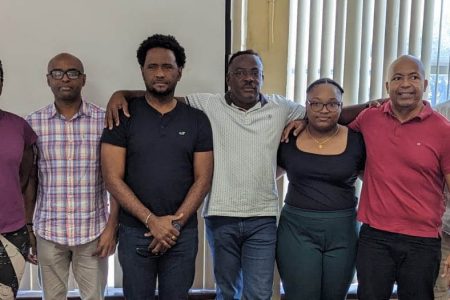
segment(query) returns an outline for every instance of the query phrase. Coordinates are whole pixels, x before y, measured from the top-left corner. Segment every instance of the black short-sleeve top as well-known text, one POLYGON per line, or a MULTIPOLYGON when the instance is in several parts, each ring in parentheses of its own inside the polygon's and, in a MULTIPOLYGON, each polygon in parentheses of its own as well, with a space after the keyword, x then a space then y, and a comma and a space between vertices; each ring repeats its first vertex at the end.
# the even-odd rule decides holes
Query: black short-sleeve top
MULTIPOLYGON (((126 148, 126 163, 124 180, 142 203, 157 215, 163 215, 174 214, 181 204, 194 181, 193 157, 195 152, 204 152, 213 150, 212 132, 209 120, 203 112, 182 103, 178 103, 173 110, 163 115, 148 104, 143 96, 129 102, 130 118, 125 117, 121 112, 120 119, 120 125, 111 130, 105 129, 102 136, 102 142, 126 148)), ((125 210, 120 210, 119 222, 126 225, 136 227, 144 225, 125 210)), ((198 225, 195 213, 186 224, 185 227, 192 227, 198 225)))
POLYGON ((285 199, 285 203, 298 208, 310 210, 323 211, 331 211, 348 209, 356 207, 357 199, 355 195, 355 181, 360 171, 364 168, 365 158, 365 147, 363 138, 361 134, 348 129, 347 144, 345 149, 341 154, 333 155, 322 155, 305 152, 299 149, 296 144, 296 137, 292 136, 287 144, 282 143, 279 148, 278 153, 278 165, 286 170, 287 176, 289 180, 288 191, 285 199))

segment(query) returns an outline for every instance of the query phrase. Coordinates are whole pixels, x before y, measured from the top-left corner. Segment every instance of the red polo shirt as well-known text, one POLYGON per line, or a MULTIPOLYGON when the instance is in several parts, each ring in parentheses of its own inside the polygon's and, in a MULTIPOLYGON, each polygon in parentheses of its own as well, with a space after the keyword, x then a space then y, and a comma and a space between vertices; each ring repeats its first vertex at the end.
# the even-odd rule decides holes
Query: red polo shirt
POLYGON ((394 115, 391 108, 391 102, 387 101, 381 107, 365 109, 349 126, 353 129, 362 133, 365 141, 367 154, 362 191, 358 211, 358 220, 380 230, 422 237, 437 237, 440 231, 442 215, 444 211, 444 204, 443 191, 445 174, 450 174, 450 124, 442 115, 433 111, 428 102, 424 101, 425 106, 419 115, 404 123, 400 122, 394 115))

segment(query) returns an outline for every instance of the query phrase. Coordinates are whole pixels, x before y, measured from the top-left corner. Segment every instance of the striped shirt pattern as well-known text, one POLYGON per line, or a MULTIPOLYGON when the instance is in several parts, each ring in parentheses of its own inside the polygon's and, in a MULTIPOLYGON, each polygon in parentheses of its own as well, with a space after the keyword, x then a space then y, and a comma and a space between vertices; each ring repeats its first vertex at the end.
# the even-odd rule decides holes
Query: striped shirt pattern
POLYGON ((29 115, 26 119, 38 136, 37 145, 39 149, 38 156, 38 175, 39 179, 36 209, 34 217, 34 225, 36 233, 44 239, 63 245, 73 246, 85 244, 97 238, 104 229, 108 216, 108 207, 106 191, 101 172, 100 161, 100 139, 102 134, 105 110, 95 105, 83 101, 78 113, 68 120, 58 113, 54 104, 49 105, 29 115))
POLYGON ((245 112, 232 104, 227 103, 223 94, 193 94, 186 97, 191 106, 204 111, 210 120, 213 133, 214 155, 214 171, 211 191, 205 203, 203 212, 204 216, 218 216, 241 217, 274 216, 278 215, 278 195, 275 177, 277 165, 277 150, 280 142, 282 131, 288 122, 304 117, 305 111, 304 107, 279 95, 266 95, 267 103, 261 106, 261 101, 245 112))

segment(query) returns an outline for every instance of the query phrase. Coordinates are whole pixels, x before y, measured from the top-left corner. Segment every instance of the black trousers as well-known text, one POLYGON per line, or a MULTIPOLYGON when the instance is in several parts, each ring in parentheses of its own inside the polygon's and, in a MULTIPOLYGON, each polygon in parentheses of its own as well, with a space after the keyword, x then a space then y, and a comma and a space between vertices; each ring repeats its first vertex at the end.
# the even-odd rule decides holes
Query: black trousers
POLYGON ((433 290, 439 271, 441 253, 440 244, 440 238, 424 238, 388 232, 376 229, 365 224, 361 227, 358 245, 357 262, 356 262, 358 282, 358 298, 361 300, 378 300, 389 299, 391 295, 394 283, 397 282, 397 291, 399 299, 410 300, 434 300, 434 295, 433 290))

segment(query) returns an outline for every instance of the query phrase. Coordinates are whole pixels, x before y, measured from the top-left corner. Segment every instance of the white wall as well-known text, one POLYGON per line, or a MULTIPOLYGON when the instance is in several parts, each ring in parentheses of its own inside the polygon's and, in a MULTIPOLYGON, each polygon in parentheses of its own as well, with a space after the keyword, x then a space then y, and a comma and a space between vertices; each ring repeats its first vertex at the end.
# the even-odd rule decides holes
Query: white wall
POLYGON ((143 40, 154 33, 173 34, 186 50, 187 61, 182 80, 178 86, 176 94, 181 95, 197 91, 208 92, 224 92, 225 18, 225 0, 43 0, 0 0, 0 58, 3 63, 5 77, 3 93, 0 99, 0 107, 23 116, 36 109, 54 101, 46 82, 47 64, 50 58, 61 52, 69 52, 80 58, 84 64, 88 82, 82 92, 84 99, 105 106, 112 92, 117 89, 144 89, 136 57, 136 50, 143 40))

